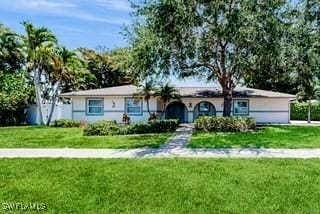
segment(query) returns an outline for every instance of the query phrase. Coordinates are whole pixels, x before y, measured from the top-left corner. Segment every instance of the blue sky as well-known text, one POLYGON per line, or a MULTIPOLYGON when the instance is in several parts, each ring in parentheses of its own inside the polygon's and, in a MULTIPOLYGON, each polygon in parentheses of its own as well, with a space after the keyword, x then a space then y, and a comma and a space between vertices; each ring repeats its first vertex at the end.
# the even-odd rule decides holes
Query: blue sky
MULTIPOLYGON (((29 21, 38 26, 44 26, 52 30, 59 40, 60 44, 72 49, 80 47, 95 48, 99 46, 103 46, 110 49, 126 46, 126 42, 121 32, 124 26, 130 24, 132 19, 130 13, 132 10, 127 0, 0 0, 0 23, 4 24, 16 32, 23 34, 23 27, 21 24, 22 21, 29 21)), ((195 80, 179 81, 173 77, 169 77, 172 83, 179 86, 203 86, 207 84, 195 80)))
POLYGON ((121 47, 127 44, 120 33, 123 26, 130 23, 130 14, 131 10, 129 2, 125 0, 41 0, 0 0, 0 22, 20 33, 23 33, 23 28, 20 23, 24 20, 29 21, 36 25, 48 27, 57 35, 60 43, 72 49, 79 47, 97 48, 100 45, 110 48, 121 47))

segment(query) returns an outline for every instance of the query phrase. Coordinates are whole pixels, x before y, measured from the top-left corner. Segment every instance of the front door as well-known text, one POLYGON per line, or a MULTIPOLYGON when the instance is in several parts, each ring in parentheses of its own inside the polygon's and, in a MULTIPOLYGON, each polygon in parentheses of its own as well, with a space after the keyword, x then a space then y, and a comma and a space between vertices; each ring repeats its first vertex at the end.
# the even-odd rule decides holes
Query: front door
POLYGON ((180 102, 173 102, 168 105, 166 109, 166 119, 177 119, 181 122, 186 122, 186 117, 185 119, 186 112, 186 108, 184 104, 180 102))

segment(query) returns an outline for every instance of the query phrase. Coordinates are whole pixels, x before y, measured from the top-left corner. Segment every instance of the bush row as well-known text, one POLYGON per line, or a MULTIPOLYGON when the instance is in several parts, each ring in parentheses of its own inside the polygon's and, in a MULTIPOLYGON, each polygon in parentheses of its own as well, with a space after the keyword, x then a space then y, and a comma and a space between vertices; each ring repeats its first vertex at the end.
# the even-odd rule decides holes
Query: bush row
POLYGON ((120 127, 119 126, 116 122, 112 121, 98 121, 98 122, 90 124, 88 124, 88 126, 84 128, 84 135, 90 136, 97 135, 111 135, 116 133, 119 132, 120 127))
POLYGON ((88 136, 99 135, 115 135, 136 134, 157 133, 170 132, 174 132, 178 126, 179 125, 178 120, 154 120, 156 121, 151 121, 147 123, 138 123, 138 124, 123 126, 125 125, 119 125, 114 122, 106 121, 102 121, 91 124, 88 125, 84 130, 84 135, 88 136))
POLYGON ((80 124, 82 123, 73 120, 65 119, 58 119, 60 120, 55 120, 52 126, 55 127, 67 128, 76 127, 80 127, 80 124))
MULTIPOLYGON (((307 120, 308 116, 308 104, 306 103, 293 103, 295 104, 291 104, 291 120, 307 120)), ((312 104, 311 109, 311 120, 318 121, 320 121, 320 104, 312 104)))
POLYGON ((206 116, 198 118, 195 122, 195 129, 201 131, 206 131, 227 132, 240 132, 250 130, 252 130, 256 128, 256 121, 252 118, 232 117, 215 117, 206 116))

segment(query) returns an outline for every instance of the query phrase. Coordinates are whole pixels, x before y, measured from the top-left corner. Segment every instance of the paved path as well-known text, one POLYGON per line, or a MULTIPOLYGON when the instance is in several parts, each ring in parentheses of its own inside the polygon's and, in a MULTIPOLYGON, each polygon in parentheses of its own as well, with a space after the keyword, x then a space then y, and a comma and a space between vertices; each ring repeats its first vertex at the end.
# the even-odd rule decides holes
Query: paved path
POLYGON ((305 159, 312 158, 320 158, 320 149, 193 149, 179 148, 177 149, 138 149, 122 150, 110 149, 0 149, 0 158, 104 158, 108 159, 113 158, 301 158, 305 159))
POLYGON ((176 135, 166 144, 159 149, 164 150, 173 150, 185 148, 190 140, 191 140, 193 128, 194 128, 192 124, 181 124, 177 130, 176 131, 176 135))
MULTIPOLYGON (((291 120, 289 125, 303 126, 320 126, 320 121, 312 121, 309 123, 306 121, 291 120)), ((288 125, 289 124, 282 124, 284 125, 288 125)))

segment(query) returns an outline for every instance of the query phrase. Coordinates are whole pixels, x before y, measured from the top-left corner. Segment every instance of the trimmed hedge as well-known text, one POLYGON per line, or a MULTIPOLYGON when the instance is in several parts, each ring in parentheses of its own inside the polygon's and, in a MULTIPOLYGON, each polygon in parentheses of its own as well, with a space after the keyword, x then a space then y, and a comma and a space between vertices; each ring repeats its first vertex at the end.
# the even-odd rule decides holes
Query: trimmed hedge
MULTIPOLYGON (((308 104, 306 103, 294 103, 292 104, 291 105, 291 120, 307 120, 308 116, 308 104)), ((320 121, 320 104, 312 104, 311 107, 311 120, 316 121, 320 121)))
POLYGON ((117 124, 113 122, 99 122, 91 124, 87 125, 89 126, 84 129, 84 135, 88 136, 99 135, 118 135, 139 134, 156 133, 173 132, 175 131, 179 124, 178 120, 154 120, 156 121, 151 121, 147 123, 140 123, 132 125, 123 126, 117 124))
POLYGON ((98 121, 98 122, 90 124, 85 128, 84 129, 84 135, 88 136, 101 135, 112 135, 118 133, 120 130, 120 126, 115 123, 117 122, 113 121, 98 121))
POLYGON ((244 131, 253 130, 256 128, 256 122, 253 118, 235 117, 215 117, 205 116, 198 118, 195 122, 195 129, 200 131, 215 132, 240 132, 244 131))
POLYGON ((60 120, 55 120, 52 126, 55 127, 67 128, 76 127, 80 127, 80 124, 82 123, 73 120, 65 119, 58 119, 60 120))

